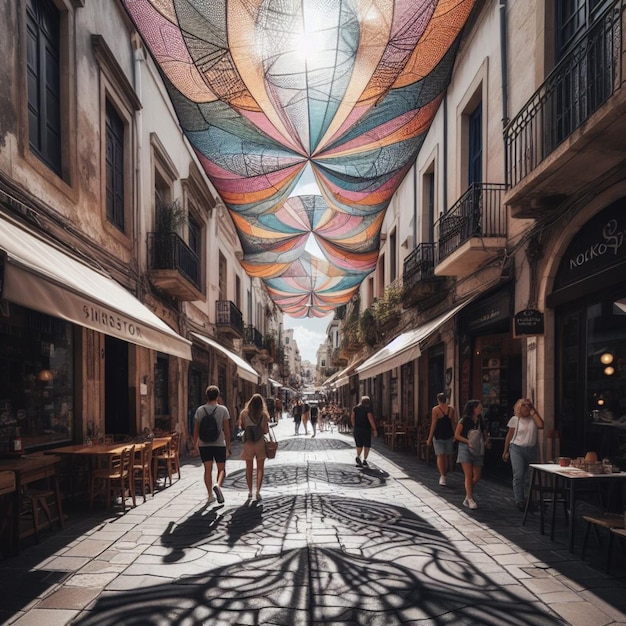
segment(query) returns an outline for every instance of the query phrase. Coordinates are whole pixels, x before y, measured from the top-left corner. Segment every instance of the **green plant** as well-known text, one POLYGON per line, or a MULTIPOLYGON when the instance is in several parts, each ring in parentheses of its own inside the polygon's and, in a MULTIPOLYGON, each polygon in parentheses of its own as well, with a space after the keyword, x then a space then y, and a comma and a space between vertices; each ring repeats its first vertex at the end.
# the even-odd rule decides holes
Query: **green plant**
POLYGON ((155 218, 155 231, 160 234, 178 233, 180 227, 188 222, 188 216, 177 199, 171 203, 163 204, 157 203, 155 218))
POLYGON ((376 321, 371 307, 364 311, 359 320, 359 339, 371 346, 375 345, 378 339, 376 325, 376 321))
POLYGON ((372 312, 374 317, 379 324, 383 324, 398 315, 401 311, 402 299, 402 286, 397 284, 390 284, 385 290, 384 296, 376 301, 372 306, 372 312))

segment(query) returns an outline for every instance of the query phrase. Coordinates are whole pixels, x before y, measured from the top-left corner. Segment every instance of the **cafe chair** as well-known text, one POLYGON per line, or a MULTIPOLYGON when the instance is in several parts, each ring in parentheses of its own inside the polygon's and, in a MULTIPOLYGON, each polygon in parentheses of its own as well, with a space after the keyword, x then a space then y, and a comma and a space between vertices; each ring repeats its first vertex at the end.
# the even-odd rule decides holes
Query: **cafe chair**
POLYGON ((154 496, 153 480, 152 475, 152 463, 153 441, 144 443, 138 450, 135 451, 133 463, 133 474, 132 479, 136 485, 139 484, 141 488, 141 494, 145 503, 147 490, 154 496))
POLYGON ((171 487, 172 484, 172 475, 176 472, 179 480, 181 478, 179 450, 179 442, 180 434, 174 431, 168 444, 163 451, 154 455, 154 481, 158 479, 162 469, 164 476, 164 482, 166 479, 171 487))
POLYGON ((93 469, 90 482, 90 507, 92 508, 97 494, 104 494, 107 509, 111 508, 111 495, 119 493, 123 512, 126 512, 126 494, 129 493, 132 500, 132 506, 136 507, 135 488, 133 477, 133 462, 135 451, 135 445, 123 447, 120 454, 112 454, 107 456, 108 461, 105 467, 93 469))
POLYGON ((23 502, 32 516, 33 527, 37 543, 39 543, 40 537, 40 530, 44 528, 45 522, 42 523, 40 512, 44 513, 49 528, 52 528, 53 522, 53 517, 50 505, 49 500, 54 500, 54 505, 56 509, 60 528, 64 527, 63 526, 62 516, 58 514, 58 510, 55 492, 51 489, 26 489, 23 493, 23 502))
POLYGON ((599 513, 597 514, 586 514, 582 516, 586 523, 586 528, 581 551, 581 560, 584 560, 589 536, 591 528, 593 527, 599 543, 602 545, 601 537, 598 528, 605 528, 609 533, 609 539, 607 548, 606 565, 606 571, 608 572, 610 565, 610 560, 614 533, 610 532, 614 529, 624 529, 624 514, 599 513))

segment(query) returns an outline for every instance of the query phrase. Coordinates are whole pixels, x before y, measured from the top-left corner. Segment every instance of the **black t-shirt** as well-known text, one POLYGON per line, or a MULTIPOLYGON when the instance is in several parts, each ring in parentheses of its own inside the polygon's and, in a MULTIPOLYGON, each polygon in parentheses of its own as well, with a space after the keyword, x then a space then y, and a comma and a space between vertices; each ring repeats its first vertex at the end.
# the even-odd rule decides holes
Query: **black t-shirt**
POLYGON ((318 407, 314 405, 312 407, 311 405, 310 416, 310 417, 312 421, 316 421, 318 417, 318 407))
POLYGON ((355 421, 354 428, 361 430, 371 430, 371 425, 368 418, 368 414, 372 412, 371 407, 367 407, 362 405, 356 405, 353 410, 355 417, 355 421))

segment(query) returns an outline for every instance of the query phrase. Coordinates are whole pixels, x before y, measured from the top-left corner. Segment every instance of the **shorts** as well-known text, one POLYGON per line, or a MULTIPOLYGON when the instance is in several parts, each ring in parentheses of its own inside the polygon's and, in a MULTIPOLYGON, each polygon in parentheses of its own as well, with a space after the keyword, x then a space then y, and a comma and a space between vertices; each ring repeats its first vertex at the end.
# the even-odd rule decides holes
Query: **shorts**
POLYGON ((200 457, 203 463, 207 462, 226 463, 226 446, 199 446, 200 457))
POLYGON ((354 428, 354 436, 355 444, 357 448, 365 447, 369 448, 371 447, 372 431, 369 429, 362 429, 354 428))
POLYGON ((243 444, 242 450, 239 458, 242 460, 250 461, 254 459, 261 460, 266 459, 265 442, 265 438, 262 438, 256 442, 248 441, 243 444))
POLYGON ((483 466, 484 455, 479 456, 472 453, 469 448, 467 444, 459 442, 458 450, 457 463, 470 463, 475 466, 483 466))
POLYGON ((454 438, 445 439, 441 439, 433 438, 433 442, 434 450, 436 455, 440 455, 444 454, 446 455, 450 455, 454 454, 454 438))

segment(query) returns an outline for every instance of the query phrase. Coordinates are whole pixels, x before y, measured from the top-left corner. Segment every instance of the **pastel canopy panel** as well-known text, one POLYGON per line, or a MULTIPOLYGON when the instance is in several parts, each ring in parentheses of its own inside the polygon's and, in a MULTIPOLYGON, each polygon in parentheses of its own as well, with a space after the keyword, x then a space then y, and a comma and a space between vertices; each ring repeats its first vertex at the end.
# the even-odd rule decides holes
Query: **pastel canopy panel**
POLYGON ((413 163, 449 82, 460 33, 476 0, 197 0, 122 0, 159 67, 182 128, 234 220, 244 253, 242 264, 249 274, 263 278, 274 300, 284 312, 294 316, 320 316, 347 302, 376 265, 382 222, 390 200, 413 163))

